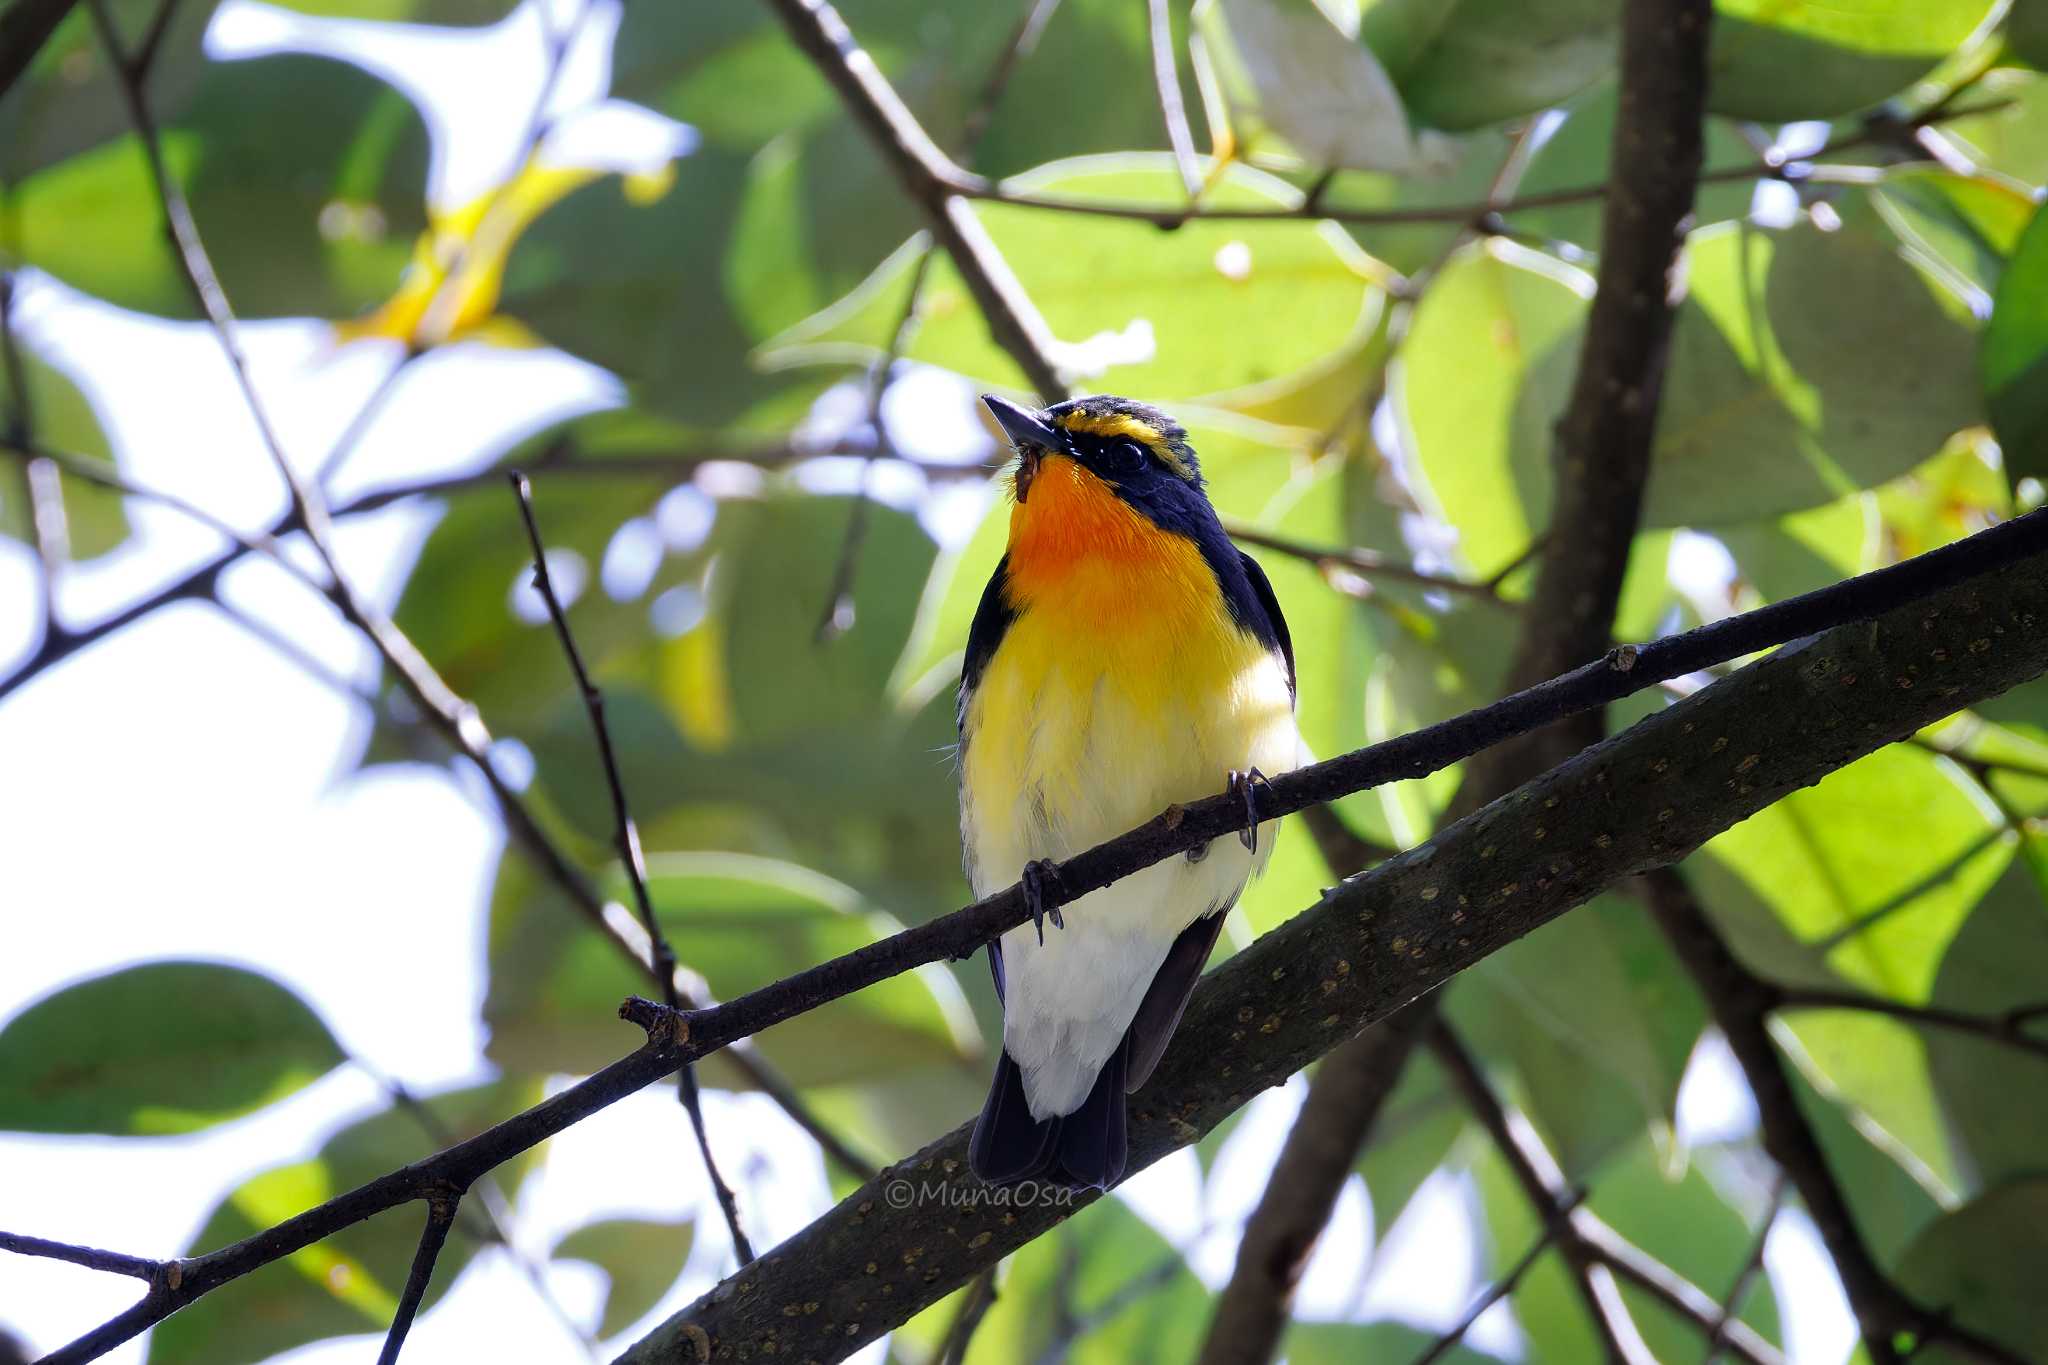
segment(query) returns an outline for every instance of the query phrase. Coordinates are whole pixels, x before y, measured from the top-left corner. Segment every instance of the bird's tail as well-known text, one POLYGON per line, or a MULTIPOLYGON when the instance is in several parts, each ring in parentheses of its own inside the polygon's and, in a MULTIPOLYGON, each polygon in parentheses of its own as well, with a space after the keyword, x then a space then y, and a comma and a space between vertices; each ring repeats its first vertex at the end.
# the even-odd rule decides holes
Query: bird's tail
POLYGON ((998 1063, 987 1101, 975 1125, 969 1148, 970 1164, 978 1178, 999 1185, 1035 1178, 1072 1188, 1109 1188, 1123 1175, 1128 1153, 1125 1101, 1128 1047, 1119 1046, 1097 1077, 1083 1105, 1070 1114, 1034 1120, 1026 1100, 1020 1068, 1006 1050, 998 1063))

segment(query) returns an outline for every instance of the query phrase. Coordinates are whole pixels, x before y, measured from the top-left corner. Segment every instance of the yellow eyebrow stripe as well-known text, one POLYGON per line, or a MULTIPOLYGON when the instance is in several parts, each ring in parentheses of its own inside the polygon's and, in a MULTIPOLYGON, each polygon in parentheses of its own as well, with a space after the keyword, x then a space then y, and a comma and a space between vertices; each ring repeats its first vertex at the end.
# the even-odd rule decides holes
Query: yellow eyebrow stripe
POLYGON ((1156 427, 1140 418, 1115 410, 1101 411, 1080 407, 1060 415, 1060 423, 1067 430, 1106 438, 1125 437, 1137 440, 1148 448, 1183 480, 1190 478, 1191 472, 1185 462, 1166 440, 1156 427))

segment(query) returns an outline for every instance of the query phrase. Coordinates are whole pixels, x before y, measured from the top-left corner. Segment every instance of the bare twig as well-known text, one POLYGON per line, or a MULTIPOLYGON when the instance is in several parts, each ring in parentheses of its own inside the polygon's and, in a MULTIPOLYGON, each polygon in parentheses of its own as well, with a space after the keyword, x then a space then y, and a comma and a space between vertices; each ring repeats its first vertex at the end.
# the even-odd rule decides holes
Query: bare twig
POLYGON ((426 1200, 427 1216, 414 1258, 395 1313, 378 1358, 378 1365, 395 1365, 418 1311, 437 1261, 454 1221, 463 1193, 460 1189, 432 1195, 426 1200))
POLYGON ((1573 1279, 1609 1361, 1655 1362, 1612 1284, 1596 1273, 1605 1265, 1579 1233, 1570 1206, 1580 1197, 1568 1190, 1549 1155, 1529 1133, 1517 1130, 1486 1080, 1477 1061, 1447 1025, 1438 1020, 1428 1039, 1430 1048, 1475 1117, 1486 1128, 1525 1196, 1573 1271, 1573 1279))
MULTIPOLYGON (((1196 994, 1180 1041, 1132 1105, 1133 1171, 1178 1147, 1335 1044, 1631 872, 1675 857, 1801 784, 2048 668, 2048 594, 2032 524, 2013 522, 1917 560, 1926 583, 1925 559, 2017 543, 2033 553, 1994 565, 1931 596, 1897 598, 1877 621, 1830 631, 1789 654, 1766 658, 1666 709, 1408 852, 1330 891, 1317 909, 1288 921, 1208 977, 1196 994), (1775 698, 1846 674, 1879 676, 1921 660, 1920 686, 1856 692, 1852 712, 1823 696, 1785 715, 1775 698), (1538 821, 1556 871, 1500 888, 1496 848, 1529 848, 1538 821), (1307 1008, 1273 1012, 1273 974, 1334 983, 1307 1008), (1968 645, 1994 619, 2005 633, 1981 652, 1968 645), (1426 941, 1427 951, 1388 952, 1389 935, 1426 941), (1742 761, 1743 783, 1719 780, 1742 761), (1376 964, 1371 972, 1348 970, 1352 958, 1376 964), (1270 1011, 1253 1036, 1243 1026, 1270 1011), (1659 809, 1678 790, 1689 798, 1659 809)), ((127 1340, 203 1293, 384 1210, 473 1180, 607 1105, 731 1043, 924 963, 959 958, 1030 916, 1018 886, 707 1010, 679 1014, 651 1001, 629 1001, 621 1012, 649 1031, 649 1043, 626 1058, 476 1137, 369 1183, 232 1246, 183 1263, 180 1279, 50 1357, 51 1365, 75 1365, 127 1340)), ((662 1359, 669 1340, 695 1355, 691 1340, 746 1336, 756 1315, 791 1347, 829 1327, 835 1356, 859 1348, 1089 1201, 1047 1201, 1028 1207, 972 1199, 950 1208, 943 1240, 935 1240, 929 1217, 886 1196, 881 1181, 965 1169, 964 1127, 873 1180, 771 1260, 748 1268, 749 1293, 721 1286, 627 1355, 634 1362, 662 1359), (893 1295, 878 1303, 864 1263, 913 1239, 926 1251, 891 1265, 893 1295), (797 1321, 781 1313, 794 1274, 829 1311, 797 1321), (857 1298, 866 1310, 858 1320, 840 1316, 857 1298)), ((1061 864, 1054 889, 1074 897, 1237 828, 1240 803, 1225 795, 1192 804, 1061 864)), ((1274 778, 1265 801, 1274 816, 1323 799, 1318 786, 1340 771, 1365 786, 1362 753, 1274 778)))
MULTIPOLYGON (((32 539, 41 566, 41 591, 45 632, 61 634, 66 631, 58 611, 58 587, 70 554, 69 526, 58 469, 51 460, 32 457, 22 469, 32 539)), ((0 272, 0 362, 13 402, 0 419, 0 438, 22 449, 32 447, 36 439, 33 400, 15 326, 14 313, 18 276, 15 271, 0 272)))
POLYGON ((1888 1277, 1864 1240, 1848 1200, 1802 1110, 1768 1029, 1768 1016, 1779 1000, 1773 987, 1757 978, 1730 951, 1683 877, 1669 867, 1647 873, 1638 884, 1659 927, 1698 986, 1742 1070, 1758 1108, 1763 1146, 1797 1191, 1830 1256, 1862 1330, 1865 1349, 1877 1365, 1897 1365, 1913 1353, 1898 1344, 1902 1334, 1917 1344, 1939 1341, 1957 1355, 1992 1365, 2022 1365, 2019 1355, 1915 1302, 1888 1277))
POLYGON ((1427 589, 1471 597, 1496 606, 1510 606, 1489 585, 1453 576, 1431 573, 1366 548, 1319 547, 1228 519, 1224 527, 1232 539, 1309 562, 1328 578, 1333 570, 1346 570, 1368 578, 1378 577, 1408 583, 1427 589))
MULTIPOLYGON (((1524 1277, 1555 1243, 1555 1231, 1547 1225, 1536 1241, 1508 1271, 1483 1291, 1452 1328, 1445 1332, 1421 1355, 1416 1358, 1412 1365, 1432 1365, 1453 1350, 1477 1322, 1493 1305, 1514 1292, 1524 1277)), ((1583 1191, 1570 1191, 1563 1212, 1568 1216, 1583 1198, 1583 1191)))
POLYGON ((1044 31, 1060 4, 1060 0, 1034 0, 1032 6, 1018 22, 1009 40, 993 65, 961 127, 960 142, 963 163, 971 167, 987 128, 1016 70, 1034 51, 1044 31))
MULTIPOLYGON (((574 676, 591 724, 612 804, 615 828, 614 845, 631 887, 638 916, 647 935, 653 975, 670 1010, 684 1008, 684 998, 676 983, 677 961, 652 905, 640 836, 629 805, 605 713, 604 697, 585 666, 549 572, 545 548, 532 504, 531 486, 525 475, 514 470, 509 476, 533 553, 533 585, 540 594, 574 676)), ((754 1250, 742 1227, 736 1198, 718 1166, 710 1143, 693 1066, 679 1071, 679 1097, 687 1112, 706 1171, 731 1236, 740 1265, 754 1260, 754 1250)))
POLYGON ((1773 1180, 1767 1202, 1750 1250, 1721 1303, 1721 1314, 1708 1335, 1703 1365, 1715 1365, 1722 1352, 1724 1339, 1731 1323, 1737 1319, 1749 1294, 1763 1272, 1769 1238, 1784 1204, 1787 1183, 1781 1170, 1773 1180))
POLYGON ((1049 328, 952 180, 956 176, 984 184, 951 162, 909 112, 869 55, 860 48, 838 12, 825 0, 767 0, 796 44, 840 94, 858 124, 873 141, 912 198, 925 212, 934 237, 947 251, 988 324, 993 339, 1014 359, 1043 400, 1050 403, 1066 397, 1067 387, 1054 361, 1057 345, 1049 328))
POLYGON ((37 1237, 0 1231, 0 1250, 27 1256, 61 1261, 89 1269, 140 1279, 153 1285, 164 1279, 171 1263, 37 1237))
POLYGON ((1166 133, 1188 199, 1191 204, 1201 195, 1203 181, 1182 96, 1173 45, 1170 8, 1166 0, 1147 0, 1153 75, 1166 133))
POLYGON ((994 1266, 975 1277, 966 1290, 958 1312, 950 1325, 939 1354, 940 1365, 964 1365, 968 1348, 974 1335, 997 1298, 994 1266))
POLYGON ((2021 1026, 2025 1019, 2015 1017, 2017 1012, 1988 1015, 1955 1010, 1933 1005, 1915 1005, 1851 990, 1764 983, 1776 1010, 1848 1010, 1880 1014, 1911 1024, 1971 1035, 2009 1046, 2048 1061, 2048 1040, 2028 1033, 2021 1026))

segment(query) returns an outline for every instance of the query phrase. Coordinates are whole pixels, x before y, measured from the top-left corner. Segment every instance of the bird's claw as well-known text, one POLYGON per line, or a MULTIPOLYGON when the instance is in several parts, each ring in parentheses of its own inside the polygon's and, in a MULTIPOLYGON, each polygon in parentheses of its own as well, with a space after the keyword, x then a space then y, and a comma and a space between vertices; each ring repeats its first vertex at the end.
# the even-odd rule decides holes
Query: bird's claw
POLYGON ((1257 804, 1258 789, 1262 787, 1270 789, 1270 782, 1257 767, 1244 770, 1230 770, 1227 777, 1226 794, 1237 796, 1243 801, 1246 820, 1239 833, 1240 840, 1250 853, 1257 854, 1257 832, 1260 821, 1257 804))
POLYGON ((1045 905, 1047 883, 1058 885, 1057 863, 1046 859, 1034 859, 1025 864, 1020 879, 1022 891, 1031 922, 1037 932, 1038 944, 1044 946, 1044 922, 1048 917, 1056 929, 1064 930, 1064 922, 1059 907, 1045 905))

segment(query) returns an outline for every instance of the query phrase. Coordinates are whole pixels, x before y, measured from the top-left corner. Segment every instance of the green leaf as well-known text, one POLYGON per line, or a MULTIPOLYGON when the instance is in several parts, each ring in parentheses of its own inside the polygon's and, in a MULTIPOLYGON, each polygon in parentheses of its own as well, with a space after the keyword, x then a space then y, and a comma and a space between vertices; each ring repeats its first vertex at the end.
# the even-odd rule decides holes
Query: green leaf
MULTIPOLYGON (((283 56, 210 64, 185 113, 162 131, 162 146, 171 173, 181 182, 224 290, 241 314, 344 317, 381 302, 395 289, 425 222, 423 191, 429 147, 424 121, 404 95, 358 68, 324 58, 283 56)), ((16 190, 21 259, 109 303, 178 318, 199 316, 163 228, 161 209, 139 138, 131 133, 29 176, 16 190)))
MULTIPOLYGON (((1910 747, 1894 746, 1876 752, 1755 815, 1707 844, 1704 872, 1715 877, 1710 903, 1733 918, 1739 944, 1758 906, 1836 973, 1861 988, 1913 1004, 1928 1000, 1944 952, 1974 905, 1996 880, 2010 855, 1995 814, 1942 759, 1910 747)), ((1757 940, 1759 951, 1745 951, 1750 960, 1769 963, 1773 954, 1757 940)), ((1888 680, 1860 679, 1848 686, 1885 685, 1888 680)))
POLYGON ((1016 1253, 996 1299, 975 1338, 975 1365, 1031 1365, 1050 1354, 1076 1365, 1121 1365, 1132 1360, 1191 1360, 1201 1342, 1210 1313, 1210 1297, 1177 1251, 1118 1200, 1103 1199, 1016 1253))
POLYGON ((1618 24, 1614 7, 1599 0, 1451 0, 1377 0, 1363 8, 1360 37, 1374 49, 1393 76, 1413 115, 1421 122, 1449 130, 1474 128, 1540 110, 1571 97, 1611 73, 1617 60, 1618 24))
POLYGON ((1828 118, 1861 110, 1901 91, 1965 43, 1997 6, 1992 0, 1717 0, 1709 64, 1709 110, 1732 117, 1770 122, 1828 118))
MULTIPOLYGON (((1418 1359, 1435 1344, 1436 1335, 1392 1320, 1362 1323, 1310 1322, 1290 1321, 1283 1339, 1282 1356, 1292 1365, 1352 1365, 1367 1361, 1403 1362, 1418 1359)), ((1462 1342, 1438 1358, 1452 1365, 1497 1365, 1499 1359, 1462 1342)))
MULTIPOLYGON (((1535 149, 1517 185, 1517 198, 1598 185, 1607 181, 1618 103, 1617 86, 1605 81, 1573 101, 1562 124, 1535 149)), ((1602 201, 1597 196, 1586 201, 1517 211, 1512 218, 1517 227, 1597 251, 1601 241, 1602 201)), ((1702 226, 1747 216, 1753 195, 1754 180, 1704 180, 1698 187, 1693 217, 1702 226)), ((1732 126, 1712 119, 1705 124, 1705 173, 1756 166, 1757 154, 1732 126)))
POLYGON ((1309 167, 1405 172, 1418 168, 1418 154, 1401 98, 1370 48, 1354 40, 1316 6, 1291 4, 1284 0, 1224 0, 1220 7, 1228 27, 1228 41, 1211 43, 1210 53, 1234 56, 1257 103, 1258 119, 1279 134, 1309 167))
POLYGON ((1943 135, 1955 140, 1974 166, 2038 188, 2048 179, 2048 75, 2003 67, 1988 73, 1971 89, 1970 106, 1982 111, 1943 124, 1943 135))
MULTIPOLYGON (((1494 1032, 1492 1046, 1514 1056, 1536 1118, 1549 1134, 1570 1174, 1585 1173, 1614 1139, 1652 1125, 1668 1135, 1674 1120, 1677 1092, 1706 1016, 1697 994, 1637 905, 1604 895, 1485 960, 1474 979, 1500 998, 1487 1016, 1506 1026, 1494 1032), (1624 1124, 1612 1128, 1606 1105, 1588 1103, 1589 1083, 1596 1079, 1622 1090, 1624 1124)), ((1453 1000, 1462 1007, 1466 997, 1462 984, 1453 1000)))
MULTIPOLYGON (((2048 1358, 2048 1317, 2040 1312, 2039 1268, 2048 1261, 2048 1177, 2037 1176, 1998 1187, 1929 1227, 1906 1253, 1897 1272, 1902 1290, 1954 1314, 1960 1323, 1994 1338, 2024 1358, 2048 1358)), ((1938 1339, 1921 1355, 1947 1365, 1967 1358, 1939 1344, 1938 1339)))
MULTIPOLYGON (((1955 1135, 1971 1189, 1982 1189, 2041 1169, 2041 1135, 2048 1130, 2048 1059, 2022 1052, 2005 1043, 1931 1027, 1921 1032, 1942 1110, 1955 1135)), ((1972 1015, 1989 1016, 2039 1004, 2048 993, 2048 919, 2041 889, 2025 858, 2015 859, 1957 933, 1941 963, 1932 1003, 1972 1015)))
POLYGON ((2048 68, 2048 0, 2014 0, 2006 18, 2006 39, 2010 53, 2037 68, 2048 68))
POLYGON ((1466 1125, 1466 1111, 1439 1068, 1424 1049, 1414 1051, 1392 1092, 1387 1097, 1354 1168, 1366 1183, 1373 1214, 1374 1241, 1383 1241, 1421 1186, 1447 1158, 1466 1125))
POLYGON ((614 1336, 650 1312, 680 1277, 691 1248, 694 1230, 689 1221, 673 1223, 648 1220, 616 1219, 589 1224, 559 1240, 552 1253, 553 1258, 586 1261, 603 1270, 610 1281, 597 1334, 602 1338, 614 1336))
POLYGON ((1517 456, 1526 461, 1539 446, 1548 465, 1548 422, 1522 396, 1537 361, 1557 348, 1571 352, 1591 285, 1580 272, 1518 247, 1493 240, 1457 255, 1432 284, 1415 310, 1409 334, 1392 368, 1392 394, 1407 446, 1418 458, 1434 509, 1458 530, 1458 554, 1469 574, 1487 578, 1522 554, 1545 523, 1518 493, 1517 456))
MULTIPOLYGON (((1732 1284, 1743 1267, 1759 1233, 1757 1208, 1738 1209, 1695 1163, 1675 1174, 1661 1167, 1652 1145, 1646 1142, 1603 1169, 1589 1201, 1594 1212, 1653 1257, 1718 1298, 1732 1284)), ((1699 1327, 1623 1281, 1623 1295, 1656 1360, 1689 1360, 1699 1349, 1699 1327)), ((1768 1340, 1782 1341, 1777 1304, 1768 1278, 1763 1278, 1746 1300, 1739 1316, 1768 1340)))
POLYGON ((1981 362, 1983 389, 1992 424, 2003 447, 2008 474, 2015 481, 2023 477, 2048 478, 2048 213, 2038 211, 2018 243, 1998 288, 1992 315, 1984 334, 1981 362))
POLYGON ((2030 187, 1994 173, 1964 175, 1933 167, 1908 167, 1889 172, 1870 196, 1871 205, 1908 250, 1909 257, 1956 283, 1951 286, 1975 301, 1977 290, 1986 295, 1997 288, 2008 260, 2035 211, 2030 187))
POLYGON ((0 1128, 42 1133, 96 1133, 139 1136, 194 1132, 250 1112, 305 1087, 345 1059, 341 1049, 319 1018, 287 988, 255 972, 219 964, 167 961, 118 970, 61 990, 29 1006, 0 1031, 0 1128))
MULTIPOLYGON (((1288 376, 1341 351, 1378 322, 1385 272, 1332 225, 1303 222, 1193 221, 1169 234, 1138 221, 1050 214, 1036 209, 990 203, 976 210, 991 237, 1063 346, 1061 359, 1087 372, 1091 386, 1167 400, 1224 393, 1288 376)), ((870 362, 887 347, 915 253, 904 250, 849 296, 766 345, 762 361, 777 365, 829 360, 870 362)), ((1019 370, 992 338, 957 271, 942 259, 927 278, 924 321, 910 347, 910 356, 995 384, 1019 385, 1019 370)), ((1011 181, 1015 188, 1064 197, 1177 207, 1185 195, 1168 157, 1131 154, 1050 165, 1011 181)), ((1239 166, 1204 196, 1207 204, 1253 206, 1298 203, 1298 194, 1281 182, 1239 166)))
MULTIPOLYGON (((218 1288, 157 1326, 150 1335, 148 1365, 250 1365, 313 1341, 335 1336, 382 1332, 388 1327, 408 1273, 425 1215, 416 1202, 387 1211, 218 1288)), ((312 1159, 263 1172, 238 1186, 216 1206, 187 1253, 194 1256, 254 1235, 333 1197, 469 1137, 539 1101, 542 1088, 537 1080, 509 1079, 447 1093, 373 1114, 335 1133, 312 1159)), ((421 1311, 429 1310, 480 1248, 474 1196, 464 1202, 429 1284, 421 1311)), ((499 1168, 494 1178, 512 1188, 538 1163, 538 1148, 499 1168)))
MULTIPOLYGON (((683 966, 705 978, 713 998, 728 999, 876 941, 903 927, 842 884, 798 866, 732 854, 682 853, 651 856, 649 889, 661 924, 683 966)), ((584 1072, 617 1058, 625 1040, 614 1016, 619 1000, 647 988, 612 945, 585 931, 537 952, 495 914, 490 954, 492 977, 483 1013, 492 1035, 486 1053, 497 1063, 522 1069, 584 1072)), ((803 1086, 849 1085, 922 1067, 976 1067, 981 1040, 958 986, 943 967, 929 965, 771 1028, 757 1039, 763 1052, 793 1083, 803 1086)), ((606 894, 625 903, 628 889, 614 876, 606 894)), ((518 923, 538 924, 538 913, 520 910, 518 923)))
POLYGON ((1755 519, 1826 502, 1843 493, 1884 482, 1935 455, 1954 431, 1982 419, 1971 370, 1972 339, 1953 298, 1944 296, 1867 225, 1853 221, 1830 233, 1810 225, 1772 232, 1731 224, 1693 236, 1686 256, 1690 293, 1675 330, 1645 515, 1651 525, 1698 525, 1755 519))
MULTIPOLYGON (((0 420, 24 419, 28 433, 40 445, 102 464, 112 472, 116 463, 109 439, 89 398, 63 373, 23 346, 18 349, 29 402, 24 406, 14 391, 8 367, 0 364, 0 420)), ((129 527, 121 494, 79 478, 60 476, 70 557, 82 561, 108 552, 127 538, 129 527)), ((0 534, 33 543, 34 512, 27 465, 10 457, 11 470, 0 484, 0 534)))
POLYGON ((1803 1113, 1839 1186, 1849 1193, 1859 1232, 1880 1264, 1894 1264, 1906 1245, 1942 1211, 1932 1179, 1918 1160, 1856 1110, 1820 1094, 1797 1066, 1786 1069, 1803 1113))

